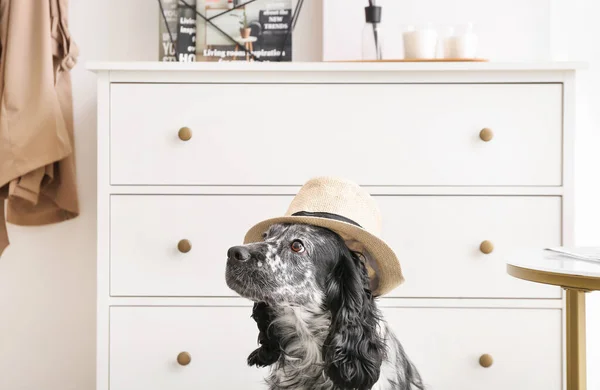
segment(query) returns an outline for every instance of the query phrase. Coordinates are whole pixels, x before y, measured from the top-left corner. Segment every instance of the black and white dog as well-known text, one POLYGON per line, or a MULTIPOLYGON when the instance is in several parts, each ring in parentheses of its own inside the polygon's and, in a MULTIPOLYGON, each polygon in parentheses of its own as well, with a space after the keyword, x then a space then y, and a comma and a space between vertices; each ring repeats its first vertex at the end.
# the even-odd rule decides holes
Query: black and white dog
POLYGON ((242 296, 254 301, 253 316, 258 325, 260 347, 249 355, 248 365, 261 367, 270 366, 270 373, 266 380, 270 389, 319 390, 374 389, 423 390, 424 386, 416 368, 406 355, 402 346, 384 320, 371 293, 369 279, 362 255, 349 249, 341 237, 329 229, 303 224, 276 224, 263 235, 265 241, 229 248, 225 279, 228 286, 242 296))

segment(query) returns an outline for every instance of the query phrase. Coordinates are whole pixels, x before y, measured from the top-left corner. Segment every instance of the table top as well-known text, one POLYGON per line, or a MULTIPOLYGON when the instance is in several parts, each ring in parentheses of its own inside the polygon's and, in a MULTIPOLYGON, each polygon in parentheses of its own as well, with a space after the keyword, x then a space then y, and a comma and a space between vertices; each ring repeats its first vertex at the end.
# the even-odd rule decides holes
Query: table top
POLYGON ((546 284, 557 285, 562 287, 589 290, 600 290, 600 247, 557 247, 550 250, 543 248, 524 250, 515 253, 507 260, 507 272, 511 275, 520 279, 546 284))
POLYGON ((250 36, 246 38, 239 36, 240 37, 235 37, 235 40, 240 43, 256 42, 257 41, 257 37, 253 36, 250 36))

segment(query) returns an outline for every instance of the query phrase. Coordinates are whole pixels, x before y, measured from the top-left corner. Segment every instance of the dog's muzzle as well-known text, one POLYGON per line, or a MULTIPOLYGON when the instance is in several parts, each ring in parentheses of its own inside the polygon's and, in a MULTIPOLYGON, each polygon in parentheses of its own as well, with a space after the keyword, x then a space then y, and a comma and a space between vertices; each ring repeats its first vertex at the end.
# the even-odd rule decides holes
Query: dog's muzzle
POLYGON ((251 253, 250 252, 246 247, 242 246, 234 246, 229 249, 227 253, 228 260, 242 262, 248 261, 251 257, 251 253))

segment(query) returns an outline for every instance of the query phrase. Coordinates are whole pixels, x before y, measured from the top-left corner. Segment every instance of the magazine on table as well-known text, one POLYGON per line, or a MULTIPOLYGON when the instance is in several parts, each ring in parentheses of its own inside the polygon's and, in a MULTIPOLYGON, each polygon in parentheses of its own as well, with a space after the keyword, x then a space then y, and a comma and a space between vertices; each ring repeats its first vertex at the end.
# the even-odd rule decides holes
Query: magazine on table
POLYGON ((568 258, 580 260, 596 262, 600 263, 600 247, 585 247, 579 248, 557 247, 552 248, 545 248, 545 251, 561 256, 568 258))

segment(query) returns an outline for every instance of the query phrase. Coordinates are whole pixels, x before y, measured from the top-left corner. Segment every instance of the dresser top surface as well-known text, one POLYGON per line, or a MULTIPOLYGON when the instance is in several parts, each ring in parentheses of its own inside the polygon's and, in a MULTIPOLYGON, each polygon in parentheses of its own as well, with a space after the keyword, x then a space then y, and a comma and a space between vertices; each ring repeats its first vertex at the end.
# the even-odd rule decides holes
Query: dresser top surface
POLYGON ((285 63, 269 62, 197 62, 189 63, 146 61, 122 62, 99 62, 93 61, 86 64, 87 69, 95 72, 114 71, 165 71, 169 72, 176 71, 267 71, 294 72, 329 71, 333 72, 348 71, 375 72, 379 71, 432 72, 475 71, 572 71, 585 68, 585 63, 577 62, 445 62, 383 62, 379 63, 365 62, 289 62, 285 63))

